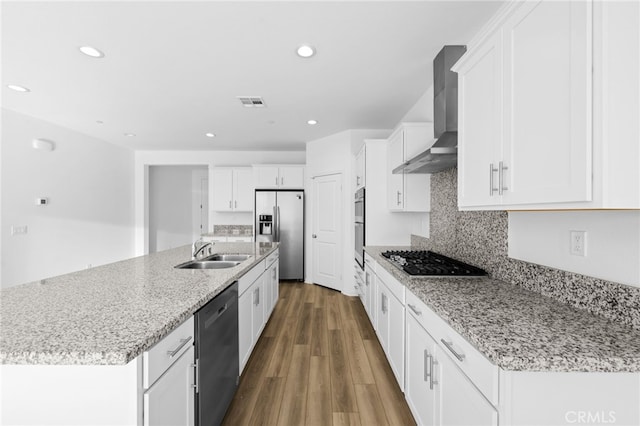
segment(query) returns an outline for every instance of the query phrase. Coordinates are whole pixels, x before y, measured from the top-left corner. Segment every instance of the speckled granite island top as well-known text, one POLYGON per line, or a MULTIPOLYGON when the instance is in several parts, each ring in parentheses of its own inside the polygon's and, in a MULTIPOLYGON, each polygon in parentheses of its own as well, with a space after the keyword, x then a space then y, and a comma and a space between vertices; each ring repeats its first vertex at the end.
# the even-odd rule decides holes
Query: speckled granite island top
POLYGON ((191 246, 186 246, 10 288, 0 292, 0 364, 42 364, 117 365, 126 364, 158 341, 278 247, 276 243, 215 243, 213 253, 245 253, 253 256, 233 268, 210 270, 175 269, 174 266, 191 259, 191 246))
POLYGON ((459 333, 495 364, 506 370, 527 371, 640 372, 640 332, 630 327, 612 322, 602 317, 564 305, 549 298, 515 285, 489 278, 423 278, 412 277, 395 267, 380 254, 389 249, 411 249, 407 247, 366 247, 365 251, 459 333))

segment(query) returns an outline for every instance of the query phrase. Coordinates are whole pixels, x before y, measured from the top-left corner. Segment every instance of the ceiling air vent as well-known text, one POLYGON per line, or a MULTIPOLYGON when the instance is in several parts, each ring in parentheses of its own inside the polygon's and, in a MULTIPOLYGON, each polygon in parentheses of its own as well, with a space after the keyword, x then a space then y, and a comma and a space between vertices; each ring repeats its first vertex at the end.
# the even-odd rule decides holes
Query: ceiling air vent
POLYGON ((236 98, 238 98, 244 107, 249 108, 259 108, 266 107, 266 105, 264 101, 261 97, 255 96, 240 96, 236 98))

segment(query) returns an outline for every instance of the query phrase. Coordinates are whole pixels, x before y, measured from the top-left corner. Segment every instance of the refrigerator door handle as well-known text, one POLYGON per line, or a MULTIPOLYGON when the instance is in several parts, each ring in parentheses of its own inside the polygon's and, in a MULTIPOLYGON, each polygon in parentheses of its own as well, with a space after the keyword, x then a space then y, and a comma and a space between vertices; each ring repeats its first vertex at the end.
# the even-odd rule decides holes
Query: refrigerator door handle
POLYGON ((273 208, 273 230, 272 228, 273 241, 276 242, 278 241, 278 225, 277 208, 275 205, 273 208))
POLYGON ((279 206, 276 206, 277 216, 277 242, 280 242, 280 210, 279 206))

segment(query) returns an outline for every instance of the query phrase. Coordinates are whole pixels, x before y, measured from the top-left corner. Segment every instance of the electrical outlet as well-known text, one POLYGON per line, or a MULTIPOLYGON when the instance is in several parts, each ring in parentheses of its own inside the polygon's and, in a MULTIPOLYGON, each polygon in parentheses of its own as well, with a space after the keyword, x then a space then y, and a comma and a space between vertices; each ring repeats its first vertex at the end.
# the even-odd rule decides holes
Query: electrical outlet
POLYGON ((587 242, 586 238, 587 236, 586 231, 570 231, 570 251, 571 255, 586 257, 586 248, 587 242))
POLYGON ((28 228, 25 224, 24 226, 12 226, 11 229, 11 235, 13 236, 18 235, 27 234, 28 228))

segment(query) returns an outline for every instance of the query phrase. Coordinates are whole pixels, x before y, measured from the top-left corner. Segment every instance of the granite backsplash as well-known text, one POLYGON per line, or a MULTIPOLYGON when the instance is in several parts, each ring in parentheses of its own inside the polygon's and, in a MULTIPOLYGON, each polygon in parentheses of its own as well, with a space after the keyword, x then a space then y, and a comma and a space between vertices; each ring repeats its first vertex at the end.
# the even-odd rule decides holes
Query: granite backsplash
POLYGON ((504 211, 459 211, 457 207, 457 168, 431 175, 431 191, 430 238, 411 235, 412 248, 432 250, 480 267, 488 271, 492 277, 517 285, 577 308, 582 309, 631 326, 640 330, 640 288, 630 286, 517 260, 508 257, 507 243, 508 213, 504 211))

